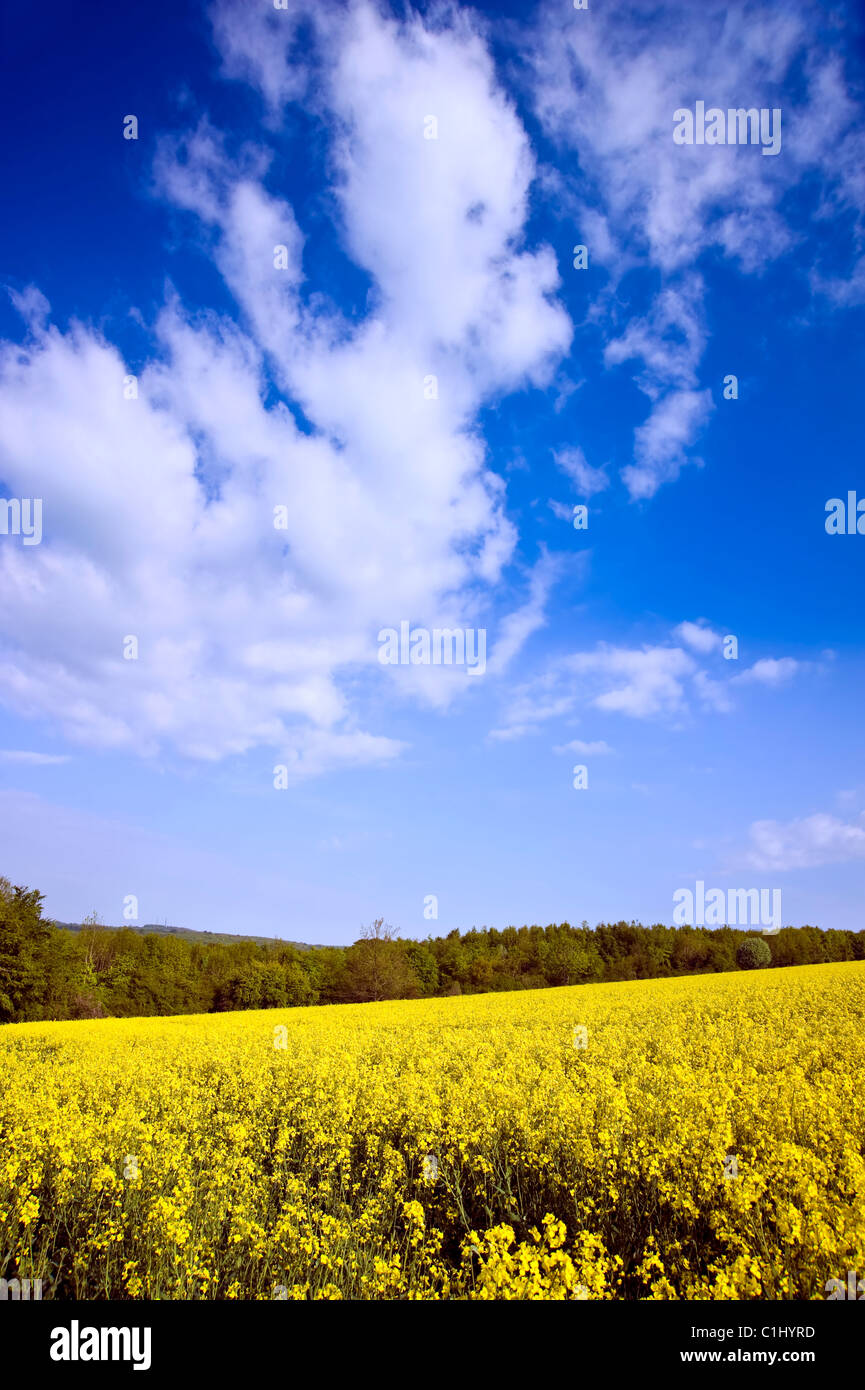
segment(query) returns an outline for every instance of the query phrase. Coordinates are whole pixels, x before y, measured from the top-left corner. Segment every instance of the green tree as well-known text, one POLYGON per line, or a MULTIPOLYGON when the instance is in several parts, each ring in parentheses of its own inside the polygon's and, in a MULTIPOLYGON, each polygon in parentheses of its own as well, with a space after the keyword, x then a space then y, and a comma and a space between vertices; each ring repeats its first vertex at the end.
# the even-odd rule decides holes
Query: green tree
POLYGON ((772 962, 771 950, 767 942, 760 937, 750 936, 739 946, 736 955, 737 963, 740 969, 746 970, 769 967, 772 962))
POLYGON ((9 883, 8 879, 0 878, 0 1022, 23 1021, 42 1018, 48 980, 49 948, 52 929, 41 917, 42 893, 9 883))
POLYGON ((368 928, 363 929, 361 937, 347 952, 345 972, 345 998, 359 1002, 369 1002, 416 997, 420 992, 420 982, 410 963, 405 944, 397 938, 392 929, 384 924, 384 918, 379 918, 368 928))
POLYGON ((407 957, 412 968, 419 980, 422 994, 426 996, 433 995, 439 986, 439 971, 435 955, 428 945, 421 942, 409 941, 405 948, 407 957))
POLYGON ((547 928, 544 939, 539 946, 540 963, 546 982, 552 985, 568 985, 581 982, 590 976, 592 969, 591 957, 577 935, 566 925, 559 926, 547 928))

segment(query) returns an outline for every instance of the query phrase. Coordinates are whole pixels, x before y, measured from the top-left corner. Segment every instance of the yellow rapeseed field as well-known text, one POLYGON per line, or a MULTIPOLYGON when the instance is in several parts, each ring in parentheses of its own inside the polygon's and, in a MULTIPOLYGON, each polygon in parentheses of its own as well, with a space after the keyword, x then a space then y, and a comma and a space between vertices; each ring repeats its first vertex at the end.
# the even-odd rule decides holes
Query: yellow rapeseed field
POLYGON ((434 1000, 187 1017, 12 1025, 0 1030, 0 1276, 43 1279, 43 1298, 675 1299, 824 1298, 826 1281, 865 1266, 865 962, 434 1000))

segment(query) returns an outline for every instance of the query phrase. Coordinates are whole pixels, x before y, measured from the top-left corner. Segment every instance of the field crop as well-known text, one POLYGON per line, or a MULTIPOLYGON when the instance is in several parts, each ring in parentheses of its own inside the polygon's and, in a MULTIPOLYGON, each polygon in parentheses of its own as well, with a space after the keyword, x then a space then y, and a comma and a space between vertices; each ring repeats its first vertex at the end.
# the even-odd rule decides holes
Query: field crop
POLYGON ((9 1025, 0 1030, 0 1277, 43 1280, 43 1298, 824 1299, 826 1281, 865 1266, 865 962, 431 1000, 180 1017, 9 1025))

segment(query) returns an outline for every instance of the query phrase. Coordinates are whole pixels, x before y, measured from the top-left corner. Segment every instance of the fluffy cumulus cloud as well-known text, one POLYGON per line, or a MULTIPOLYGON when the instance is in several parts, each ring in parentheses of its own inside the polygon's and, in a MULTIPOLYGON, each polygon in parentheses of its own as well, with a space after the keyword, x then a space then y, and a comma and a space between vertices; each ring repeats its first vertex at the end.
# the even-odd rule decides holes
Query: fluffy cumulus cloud
POLYGON ((721 637, 704 620, 700 620, 696 623, 685 620, 674 629, 674 636, 692 649, 704 654, 714 651, 720 647, 721 637))
MULTIPOLYGON (((266 748, 297 775, 394 758, 402 749, 371 712, 371 695, 417 699, 441 708, 477 684, 455 669, 379 665, 377 634, 404 621, 429 628, 486 628, 488 675, 500 676, 545 623, 548 599, 564 563, 545 552, 528 564, 482 432, 486 411, 510 391, 544 390, 553 412, 566 396, 559 368, 573 342, 552 247, 528 236, 539 199, 573 217, 609 275, 585 319, 601 335, 603 370, 630 374, 649 404, 622 476, 632 499, 647 500, 690 461, 713 404, 700 370, 707 343, 705 253, 754 275, 793 246, 784 197, 801 183, 800 220, 833 218, 860 245, 865 209, 861 131, 839 59, 812 42, 817 10, 751 4, 735 15, 717 0, 687 11, 646 1, 589 15, 551 2, 495 36, 518 41, 535 114, 561 168, 542 167, 494 60, 487 24, 469 7, 431 5, 423 17, 358 0, 341 5, 286 0, 285 8, 218 0, 211 14, 221 74, 254 90, 261 124, 242 144, 200 114, 158 146, 151 189, 222 279, 232 309, 206 312, 169 292, 149 331, 153 348, 129 400, 119 347, 86 322, 58 329, 38 284, 13 296, 28 329, 24 342, 0 344, 0 480, 11 496, 43 498, 43 543, 4 545, 0 554, 0 698, 17 712, 58 723, 73 741, 152 754, 164 748, 207 760, 266 748), (673 144, 673 111, 698 101, 783 107, 783 154, 673 144), (303 155, 318 166, 314 217, 279 175, 297 153, 297 103, 316 132, 303 155), (362 307, 316 270, 322 238, 362 307), (636 268, 653 290, 633 313, 622 280, 636 268)), ((706 623, 683 622, 670 643, 633 649, 610 643, 560 659, 507 694, 496 739, 514 739, 583 705, 639 719, 730 708, 729 682, 714 664, 720 637, 706 623)), ((581 498, 605 492, 610 475, 575 444, 552 455, 581 498)), ((811 283, 832 304, 853 304, 861 294, 861 262, 845 281, 817 255, 811 283)), ((797 672, 792 658, 763 658, 739 682, 777 686, 797 672)), ((572 508, 550 501, 554 514, 569 520, 572 508)))
MULTIPOLYGON (((170 297, 153 327, 153 356, 139 373, 137 400, 124 397, 125 365, 115 345, 84 323, 59 332, 37 286, 17 299, 30 335, 0 351, 0 476, 12 494, 44 499, 43 544, 3 547, 0 698, 23 714, 52 717, 78 742, 150 753, 164 747, 205 759, 267 746, 297 774, 392 758, 401 745, 370 728, 345 690, 403 675, 377 664, 376 633, 407 618, 433 627, 477 623, 514 552, 516 534, 477 429, 477 412, 493 396, 529 383, 542 386, 571 341, 571 323, 556 302, 557 270, 551 249, 524 244, 533 159, 525 131, 498 83, 486 45, 464 16, 444 25, 403 22, 361 2, 342 8, 293 4, 285 11, 225 3, 215 11, 215 35, 227 75, 252 83, 263 97, 260 141, 236 154, 205 120, 160 148, 154 173, 155 194, 181 212, 238 305, 234 315, 201 314, 170 297), (304 275, 304 234, 292 205, 272 184, 270 143, 286 139, 291 103, 303 98, 328 134, 328 188, 344 251, 372 283, 365 316, 349 321, 304 275), (137 659, 124 659, 124 640, 137 640, 137 659), (424 138, 431 114, 438 122, 435 139, 424 138)), ((543 562, 502 630, 501 668, 538 625, 551 571, 543 562)), ((441 703, 455 687, 451 671, 448 676, 426 694, 441 703)))
POLYGON ((734 679, 740 683, 755 683, 773 686, 783 684, 790 680, 800 667, 800 663, 792 658, 766 658, 760 659, 734 679))
POLYGON ((545 182, 574 221, 597 263, 610 272, 609 304, 593 309, 606 334, 605 365, 614 370, 626 363, 650 401, 649 415, 635 433, 633 459, 621 472, 632 498, 643 501, 680 474, 712 410, 711 394, 698 380, 707 334, 703 265, 707 252, 725 257, 743 274, 755 275, 789 252, 801 237, 802 209, 810 207, 815 258, 811 286, 839 306, 861 302, 865 293, 865 127, 848 85, 831 31, 822 43, 826 16, 817 5, 748 3, 732 7, 720 0, 689 6, 644 0, 583 12, 550 0, 539 23, 527 31, 532 53, 530 87, 536 110, 558 153, 559 169, 543 171, 545 182), (757 148, 675 144, 673 113, 702 101, 710 108, 781 108, 781 153, 765 158, 757 148), (624 275, 636 267, 651 270, 659 284, 649 311, 620 329, 618 288, 624 275), (830 216, 849 233, 850 267, 845 277, 822 263, 822 221, 830 216), (799 204, 796 231, 788 224, 786 200, 791 191, 819 184, 820 196, 799 204))
POLYGON ((583 689, 589 690, 590 703, 599 710, 624 714, 637 718, 676 713, 685 706, 685 680, 695 674, 696 664, 691 656, 679 647, 649 646, 636 650, 601 644, 596 651, 575 654, 565 659, 565 669, 576 677, 583 689))
POLYGON ((750 828, 750 846, 745 857, 747 863, 756 869, 780 871, 821 866, 865 859, 865 812, 853 821, 844 821, 830 814, 819 813, 787 822, 767 820, 754 822, 750 828))

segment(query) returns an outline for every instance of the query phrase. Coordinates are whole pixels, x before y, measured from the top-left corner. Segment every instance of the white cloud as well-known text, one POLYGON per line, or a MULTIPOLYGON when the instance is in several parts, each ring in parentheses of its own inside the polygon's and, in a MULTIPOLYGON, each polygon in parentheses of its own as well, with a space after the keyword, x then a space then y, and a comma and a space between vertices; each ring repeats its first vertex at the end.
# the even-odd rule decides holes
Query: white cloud
POLYGON ((602 643, 593 651, 575 653, 555 659, 546 672, 514 689, 506 706, 501 726, 491 732, 490 737, 499 740, 512 740, 536 731, 540 723, 572 714, 577 704, 639 718, 675 714, 687 709, 686 681, 700 671, 692 656, 679 648, 660 646, 635 649, 618 648, 602 643))
POLYGON ((642 374, 637 383, 653 401, 672 386, 680 390, 693 389, 697 384, 696 367, 705 345, 706 332, 702 319, 701 302, 704 289, 701 277, 692 272, 675 285, 668 286, 657 294, 647 316, 630 319, 623 334, 607 343, 603 361, 608 368, 636 359, 642 363, 642 374))
POLYGON ((698 670, 694 675, 694 685, 704 707, 723 713, 731 711, 733 706, 724 684, 708 674, 705 670, 698 670))
POLYGON ((578 653, 565 659, 563 664, 566 670, 582 678, 582 684, 591 683, 595 688, 590 696, 590 703, 600 710, 619 712, 636 718, 675 713, 686 707, 685 682, 697 669, 693 658, 680 648, 663 646, 647 647, 638 650, 614 647, 603 643, 593 652, 578 653))
MULTIPOLYGON (((673 629, 672 636, 684 645, 658 644, 632 648, 601 642, 594 649, 556 657, 542 674, 512 690, 501 724, 489 737, 512 740, 536 731, 539 723, 572 714, 580 706, 640 719, 675 718, 692 713, 695 707, 714 713, 729 713, 734 707, 729 687, 742 682, 779 686, 801 666, 790 658, 764 659, 740 675, 722 679, 702 662, 718 653, 722 638, 702 619, 695 623, 685 619, 673 629)), ((715 668, 727 675, 728 662, 714 661, 715 668)), ((565 744, 555 751, 577 750, 577 744, 565 744)))
MULTIPOLYGON (((349 322, 304 277, 304 238, 293 209, 274 187, 269 155, 249 145, 230 159, 220 134, 203 121, 182 142, 162 144, 154 172, 161 197, 193 216, 193 234, 237 300, 240 321, 193 313, 171 298, 154 325, 155 351, 139 373, 138 400, 123 399, 124 364, 117 349, 92 328, 47 329, 45 300, 35 288, 19 300, 32 326, 29 344, 0 348, 0 473, 12 490, 44 497, 43 545, 3 548, 0 575, 8 599, 0 615, 0 698, 24 715, 53 718, 73 741, 151 754, 164 747, 206 759, 266 746, 297 775, 391 759, 403 745, 363 728, 362 701, 391 674, 377 662, 376 633, 405 619, 428 626, 478 626, 513 555, 517 532, 504 513, 504 484, 488 467, 476 417, 486 401, 520 385, 545 385, 571 339, 571 322, 554 300, 558 278, 553 251, 524 247, 533 165, 528 139, 469 16, 427 29, 418 17, 401 23, 362 3, 338 11, 293 4, 289 12, 220 6, 214 30, 228 71, 258 84, 272 128, 283 138, 282 105, 303 97, 329 137, 330 189, 345 250, 373 282, 366 316, 349 322), (318 46, 297 44, 303 19, 314 23, 318 46), (424 140, 424 117, 438 112, 438 140, 424 140), (298 405, 314 430, 300 429, 284 400, 298 405), (121 643, 137 636, 138 660, 124 661, 121 643), (424 378, 438 376, 438 400, 424 398, 424 378), (274 266, 274 246, 287 247, 286 269, 274 266), (276 506, 286 507, 286 529, 272 525, 276 506)), ((526 604, 503 621, 496 658, 503 666, 543 621, 545 570, 538 568, 526 604)), ((417 694, 443 704, 467 684, 440 668, 418 678, 417 694)))
POLYGON ((586 497, 590 497, 596 493, 605 490, 609 485, 609 479, 604 469, 590 465, 580 447, 560 449, 554 453, 554 459, 559 468, 573 481, 579 493, 586 497))
POLYGON ((545 609, 551 588, 561 569, 562 563, 561 559, 544 552, 534 568, 530 577, 529 597, 526 603, 503 618, 498 626, 498 636, 486 669, 492 674, 500 674, 513 660, 533 633, 546 625, 545 609))
POLYGON ((390 761, 400 754, 407 745, 396 740, 359 731, 335 732, 325 729, 310 730, 304 729, 289 750, 288 761, 279 765, 285 767, 289 780, 295 780, 345 766, 361 766, 390 761))
POLYGON ((510 694, 501 726, 490 731, 489 738, 499 741, 509 741, 537 731, 537 725, 570 713, 576 702, 576 693, 563 688, 560 671, 554 667, 546 672, 516 687, 510 694))
POLYGON ((45 766, 62 764, 69 761, 68 755, 57 755, 21 750, 0 750, 0 761, 15 764, 35 766, 45 766))
POLYGON ((693 443, 712 409, 711 392, 705 391, 673 391, 659 400, 646 420, 635 432, 635 463, 622 469, 622 476, 633 498, 639 500, 652 497, 662 483, 675 480, 687 460, 688 449, 693 443))
POLYGON ((801 666, 794 658, 785 657, 780 659, 770 658, 764 658, 759 660, 740 674, 732 678, 736 683, 745 683, 752 682, 772 686, 777 686, 789 680, 801 666))
POLYGON ((707 338, 700 259, 720 252, 746 274, 758 274, 802 240, 787 224, 785 198, 805 180, 820 180, 821 198, 814 229, 811 284, 838 305, 861 303, 865 278, 861 250, 865 220, 865 135, 860 107, 830 46, 814 45, 814 10, 807 4, 780 7, 756 2, 735 18, 723 0, 687 7, 687 24, 680 5, 643 0, 594 12, 590 23, 557 0, 544 6, 524 37, 532 56, 530 87, 539 119, 562 153, 559 170, 544 171, 545 181, 578 226, 591 255, 612 272, 606 302, 607 366, 639 361, 638 383, 654 404, 648 420, 637 430, 634 461, 622 470, 633 499, 645 499, 677 477, 712 409, 709 393, 699 389, 698 370, 707 338), (673 112, 700 99, 724 109, 749 104, 782 109, 782 153, 765 159, 757 149, 674 144, 673 112), (819 268, 825 238, 818 219, 848 213, 855 264, 847 278, 819 268), (635 319, 619 289, 624 275, 636 265, 652 269, 661 283, 647 314, 635 319))
POLYGON ((505 726, 490 730, 487 736, 491 741, 502 742, 514 741, 523 737, 527 734, 536 731, 531 724, 516 724, 511 726, 505 726))
POLYGON ((556 746, 553 751, 558 755, 566 752, 584 755, 601 755, 612 753, 613 749, 603 740, 588 742, 577 740, 573 740, 565 744, 556 746))
POLYGON ((782 871, 865 859, 865 812, 854 822, 846 822, 826 813, 818 814, 784 823, 770 820, 754 822, 750 828, 750 848, 745 855, 746 863, 757 869, 782 871))
POLYGON ((703 654, 707 654, 720 648, 721 642, 721 636, 713 630, 702 618, 698 623, 687 621, 680 623, 674 630, 673 635, 692 649, 703 654))

